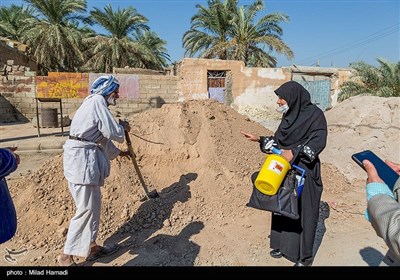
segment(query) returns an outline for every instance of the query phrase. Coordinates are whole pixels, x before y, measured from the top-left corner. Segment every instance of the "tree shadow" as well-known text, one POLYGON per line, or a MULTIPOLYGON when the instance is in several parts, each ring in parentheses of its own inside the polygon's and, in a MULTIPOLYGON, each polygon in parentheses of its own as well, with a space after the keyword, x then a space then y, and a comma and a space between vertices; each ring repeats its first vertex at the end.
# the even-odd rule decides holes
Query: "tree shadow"
POLYGON ((313 246, 313 256, 315 257, 316 254, 322 242, 324 235, 326 231, 325 221, 330 215, 330 207, 328 203, 323 201, 321 201, 319 207, 319 215, 318 222, 316 230, 315 238, 313 246))
POLYGON ((149 239, 140 247, 140 251, 134 252, 139 255, 125 264, 127 266, 146 266, 150 265, 161 266, 195 266, 195 260, 200 250, 200 246, 189 240, 191 236, 199 233, 205 227, 202 221, 194 221, 186 225, 178 235, 174 236, 173 235, 161 234, 155 236, 149 239))
POLYGON ((370 247, 366 247, 360 250, 360 254, 365 262, 369 265, 367 266, 379 266, 381 262, 384 257, 381 252, 380 252, 374 248, 370 247))
POLYGON ((103 263, 110 263, 111 261, 128 252, 133 255, 138 247, 143 245, 150 236, 165 226, 169 224, 171 213, 175 203, 179 202, 183 203, 188 201, 191 196, 189 183, 193 181, 198 177, 198 173, 181 174, 179 181, 176 182, 165 188, 159 193, 159 197, 154 199, 149 199, 142 203, 134 215, 117 230, 117 231, 104 241, 104 244, 113 243, 117 243, 121 246, 117 252, 110 256, 101 258, 91 262, 85 261, 80 265, 87 266, 91 266, 94 262, 103 263))

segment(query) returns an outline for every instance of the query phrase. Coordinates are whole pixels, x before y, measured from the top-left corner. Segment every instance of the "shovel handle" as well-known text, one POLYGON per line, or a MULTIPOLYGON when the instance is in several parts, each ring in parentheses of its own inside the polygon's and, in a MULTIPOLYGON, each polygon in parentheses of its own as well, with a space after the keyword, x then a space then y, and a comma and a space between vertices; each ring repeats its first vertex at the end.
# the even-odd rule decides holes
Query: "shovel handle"
POLYGON ((129 153, 130 151, 131 157, 136 158, 136 156, 133 150, 130 137, 128 131, 125 130, 124 133, 125 131, 125 138, 127 145, 129 153))
POLYGON ((136 160, 136 156, 133 150, 131 143, 130 137, 128 131, 125 130, 125 138, 127 143, 128 149, 131 155, 131 159, 135 170, 138 176, 140 182, 144 191, 145 195, 148 199, 150 199, 149 192, 143 177, 136 160))
POLYGON ((127 130, 124 130, 125 136, 126 141, 128 146, 131 146, 131 142, 129 134, 127 130))

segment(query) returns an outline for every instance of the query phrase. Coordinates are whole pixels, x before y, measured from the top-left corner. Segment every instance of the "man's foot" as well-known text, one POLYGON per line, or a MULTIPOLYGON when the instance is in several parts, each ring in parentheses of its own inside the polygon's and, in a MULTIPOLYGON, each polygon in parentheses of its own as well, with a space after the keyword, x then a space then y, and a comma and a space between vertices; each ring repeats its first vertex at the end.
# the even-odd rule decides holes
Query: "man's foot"
POLYGON ((103 257, 108 256, 114 253, 118 250, 120 246, 117 244, 109 244, 111 245, 107 245, 103 246, 97 245, 91 248, 89 256, 86 259, 86 261, 93 261, 99 258, 103 257))
POLYGON ((283 256, 279 249, 274 249, 270 251, 270 256, 274 258, 281 258, 283 256))
POLYGON ((72 256, 63 254, 58 256, 57 255, 57 259, 59 266, 77 266, 77 265, 74 261, 72 256))

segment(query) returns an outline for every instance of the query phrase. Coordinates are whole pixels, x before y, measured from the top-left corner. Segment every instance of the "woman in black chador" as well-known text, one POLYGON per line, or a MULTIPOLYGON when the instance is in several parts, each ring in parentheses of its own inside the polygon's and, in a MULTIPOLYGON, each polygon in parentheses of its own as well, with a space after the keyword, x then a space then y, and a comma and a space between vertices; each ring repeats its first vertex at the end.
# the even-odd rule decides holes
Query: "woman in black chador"
POLYGON ((314 260, 313 247, 318 221, 320 200, 323 188, 321 176, 321 167, 319 155, 326 146, 327 136, 327 123, 323 112, 318 107, 311 103, 311 98, 309 92, 297 82, 289 81, 280 86, 275 92, 278 97, 277 103, 279 106, 277 110, 283 114, 280 125, 272 137, 256 136, 245 132, 241 132, 247 139, 260 143, 261 150, 266 154, 265 146, 272 138, 276 144, 278 148, 282 150, 282 154, 290 163, 298 166, 306 171, 304 186, 299 201, 299 208, 300 218, 296 220, 278 215, 272 214, 270 241, 271 256, 275 258, 283 257, 295 263, 295 266, 310 266, 314 260))

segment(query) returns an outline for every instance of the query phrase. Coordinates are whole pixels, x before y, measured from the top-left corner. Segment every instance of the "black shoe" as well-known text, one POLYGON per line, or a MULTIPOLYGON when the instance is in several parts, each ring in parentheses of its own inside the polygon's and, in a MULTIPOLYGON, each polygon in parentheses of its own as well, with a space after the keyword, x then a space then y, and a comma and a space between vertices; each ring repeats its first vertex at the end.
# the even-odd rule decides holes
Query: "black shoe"
POLYGON ((307 261, 301 262, 303 261, 298 261, 293 265, 295 266, 299 266, 301 267, 306 266, 310 266, 312 265, 312 261, 307 261))
POLYGON ((279 249, 274 249, 270 251, 270 256, 274 258, 281 258, 283 256, 279 249))

